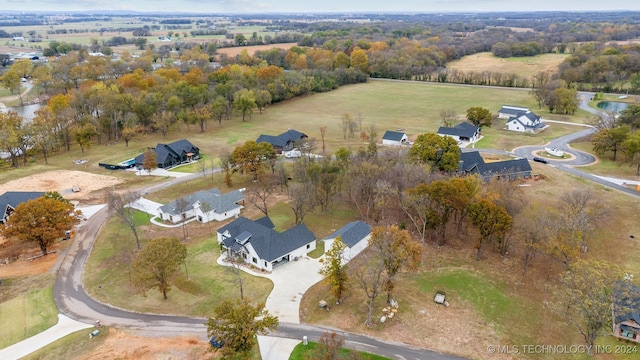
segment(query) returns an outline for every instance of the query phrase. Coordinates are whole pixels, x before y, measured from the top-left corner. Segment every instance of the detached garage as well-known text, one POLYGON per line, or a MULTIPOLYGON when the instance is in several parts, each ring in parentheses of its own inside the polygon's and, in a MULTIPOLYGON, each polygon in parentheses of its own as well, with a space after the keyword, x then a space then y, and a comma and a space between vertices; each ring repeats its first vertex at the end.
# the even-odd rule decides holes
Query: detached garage
POLYGON ((336 238, 341 237, 341 241, 346 245, 346 247, 342 254, 343 262, 345 264, 357 255, 368 246, 368 242, 371 235, 371 227, 366 223, 362 221, 357 221, 349 223, 324 239, 325 245, 325 251, 331 248, 336 238))
POLYGON ((395 131, 391 131, 389 130, 384 133, 382 140, 382 145, 400 146, 408 143, 408 136, 403 132, 395 131))

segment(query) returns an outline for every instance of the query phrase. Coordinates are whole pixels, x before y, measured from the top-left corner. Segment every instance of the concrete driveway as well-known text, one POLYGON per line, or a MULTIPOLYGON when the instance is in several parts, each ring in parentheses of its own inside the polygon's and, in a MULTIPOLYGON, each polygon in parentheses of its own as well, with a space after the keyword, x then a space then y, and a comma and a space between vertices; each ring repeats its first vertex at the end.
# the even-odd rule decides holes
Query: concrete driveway
MULTIPOLYGON (((318 272, 322 266, 319 259, 313 259, 306 256, 296 261, 291 261, 278 266, 269 274, 256 272, 246 267, 241 267, 244 271, 252 275, 268 278, 272 280, 274 287, 267 299, 265 307, 272 315, 278 316, 279 322, 300 324, 300 304, 302 296, 311 286, 322 280, 322 276, 318 272)), ((259 346, 263 360, 275 360, 288 359, 292 351, 301 340, 284 339, 267 336, 258 336, 259 346)), ((225 266, 231 265, 224 262, 225 254, 218 258, 218 264, 225 266)))
POLYGON ((158 208, 164 205, 141 197, 136 200, 128 204, 129 207, 133 208, 157 217, 159 216, 158 208))

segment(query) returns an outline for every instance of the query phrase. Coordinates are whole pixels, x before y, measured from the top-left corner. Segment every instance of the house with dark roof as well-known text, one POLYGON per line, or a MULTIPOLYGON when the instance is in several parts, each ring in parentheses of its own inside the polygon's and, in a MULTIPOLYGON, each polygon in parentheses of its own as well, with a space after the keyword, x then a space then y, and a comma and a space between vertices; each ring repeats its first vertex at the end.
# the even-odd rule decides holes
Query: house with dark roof
POLYGON ((382 139, 382 144, 385 145, 399 146, 408 143, 408 137, 404 132, 387 130, 383 136, 382 139))
POLYGON ((498 118, 503 119, 508 119, 521 113, 530 111, 529 108, 522 107, 509 105, 503 105, 498 111, 498 118))
POLYGON ((0 195, 0 209, 1 213, 0 218, 0 224, 4 224, 8 218, 15 210, 17 206, 30 200, 38 198, 44 195, 44 192, 30 192, 10 191, 0 195))
POLYGON ((485 181, 497 178, 512 180, 530 177, 532 169, 527 159, 522 158, 491 162, 485 162, 479 152, 474 151, 462 152, 460 156, 458 173, 467 175, 476 174, 485 181))
POLYGON ((449 136, 453 138, 458 142, 464 142, 473 143, 477 142, 480 138, 480 127, 474 125, 466 122, 462 122, 453 127, 440 127, 437 132, 438 135, 443 136, 449 136))
POLYGON ((177 223, 194 218, 202 223, 206 223, 210 221, 222 221, 230 218, 239 216, 240 212, 243 207, 244 199, 243 193, 244 189, 240 189, 223 194, 216 188, 208 190, 203 190, 175 200, 158 208, 158 213, 162 220, 177 223))
MULTIPOLYGON (((159 143, 153 149, 156 154, 157 167, 166 169, 174 167, 178 165, 196 160, 200 158, 199 148, 194 145, 185 139, 184 139, 168 144, 163 144, 159 143)), ((144 158, 144 153, 135 158, 135 166, 140 169, 143 168, 144 158)))
MULTIPOLYGON (((616 298, 616 308, 620 307, 624 309, 624 311, 619 311, 614 318, 614 328, 613 335, 617 338, 640 343, 640 288, 634 285, 628 285, 632 288, 625 292, 625 296, 620 299, 616 298)), ((616 296, 619 296, 623 291, 618 289, 616 296)))
POLYGON ((362 221, 355 221, 347 224, 324 239, 325 245, 325 251, 331 248, 335 240, 339 237, 346 246, 342 253, 342 263, 345 264, 352 259, 368 246, 368 243, 371 236, 371 227, 366 223, 362 221))
POLYGON ((541 119, 541 117, 530 111, 521 112, 509 118, 506 124, 506 129, 512 131, 522 132, 529 133, 535 133, 540 131, 544 129, 546 125, 541 119))
POLYGON ((269 143, 273 146, 277 153, 281 153, 284 151, 288 151, 294 148, 296 143, 309 137, 305 134, 294 129, 290 129, 285 132, 276 136, 262 134, 257 138, 256 142, 258 143, 265 142, 269 143))
POLYGON ((305 255, 316 248, 316 236, 303 224, 298 225, 283 232, 277 232, 268 216, 254 221, 244 217, 240 217, 217 230, 217 240, 221 247, 227 251, 227 255, 236 258, 241 258, 247 263, 257 268, 267 271, 271 271, 278 265, 294 260, 305 255))

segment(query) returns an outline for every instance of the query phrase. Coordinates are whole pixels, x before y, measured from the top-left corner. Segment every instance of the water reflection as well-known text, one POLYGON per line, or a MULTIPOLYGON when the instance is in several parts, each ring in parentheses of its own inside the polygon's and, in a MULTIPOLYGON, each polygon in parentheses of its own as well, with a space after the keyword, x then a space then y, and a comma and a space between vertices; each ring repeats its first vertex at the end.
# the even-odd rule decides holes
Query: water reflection
POLYGON ((24 118, 25 120, 29 121, 33 120, 33 119, 35 115, 35 111, 39 110, 42 106, 42 104, 29 104, 31 105, 26 105, 22 107, 18 106, 19 107, 11 107, 9 110, 14 111, 24 118))
POLYGON ((607 101, 602 101, 597 104, 597 107, 607 112, 610 112, 619 113, 624 110, 629 106, 629 104, 625 102, 607 101))

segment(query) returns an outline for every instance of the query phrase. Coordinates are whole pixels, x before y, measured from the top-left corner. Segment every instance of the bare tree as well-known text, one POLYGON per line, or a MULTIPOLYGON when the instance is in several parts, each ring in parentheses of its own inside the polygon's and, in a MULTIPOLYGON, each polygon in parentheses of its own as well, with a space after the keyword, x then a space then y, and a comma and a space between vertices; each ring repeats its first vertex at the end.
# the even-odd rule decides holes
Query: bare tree
POLYGON ((326 147, 325 142, 325 138, 326 134, 327 126, 322 126, 321 125, 320 130, 322 145, 322 154, 325 155, 326 147))
POLYGON ((266 216, 268 216, 268 202, 269 198, 273 195, 273 182, 271 177, 263 176, 257 182, 247 193, 247 200, 266 216))
POLYGON ((212 204, 206 201, 202 201, 201 203, 200 201, 200 209, 203 213, 205 215, 206 219, 209 229, 209 234, 212 234, 211 228, 211 224, 209 216, 209 214, 213 209, 213 208, 212 204))
POLYGON ((183 233, 183 238, 185 242, 187 239, 186 218, 186 214, 185 214, 189 206, 189 202, 184 198, 180 198, 175 201, 175 209, 181 218, 181 221, 183 233))
POLYGON ((309 191, 308 187, 303 184, 298 183, 294 183, 289 186, 289 195, 292 200, 289 204, 290 207, 294 213, 295 217, 295 223, 299 224, 303 223, 305 215, 311 210, 312 206, 311 192, 309 191))
POLYGON ((448 127, 452 127, 455 120, 456 120, 457 116, 456 111, 452 109, 449 109, 441 111, 440 115, 442 119, 443 125, 443 126, 448 127))
POLYGON ((363 265, 356 269, 354 273, 354 276, 360 286, 365 293, 368 299, 368 315, 365 324, 369 326, 374 325, 372 317, 373 313, 373 305, 375 300, 384 289, 384 284, 387 282, 384 275, 385 271, 384 261, 378 256, 364 256, 361 260, 363 265))
POLYGON ((134 234, 138 250, 140 250, 141 246, 137 229, 137 225, 135 221, 133 209, 129 205, 129 204, 139 198, 139 194, 132 192, 118 193, 113 189, 107 193, 108 208, 118 216, 122 222, 126 224, 134 234))

